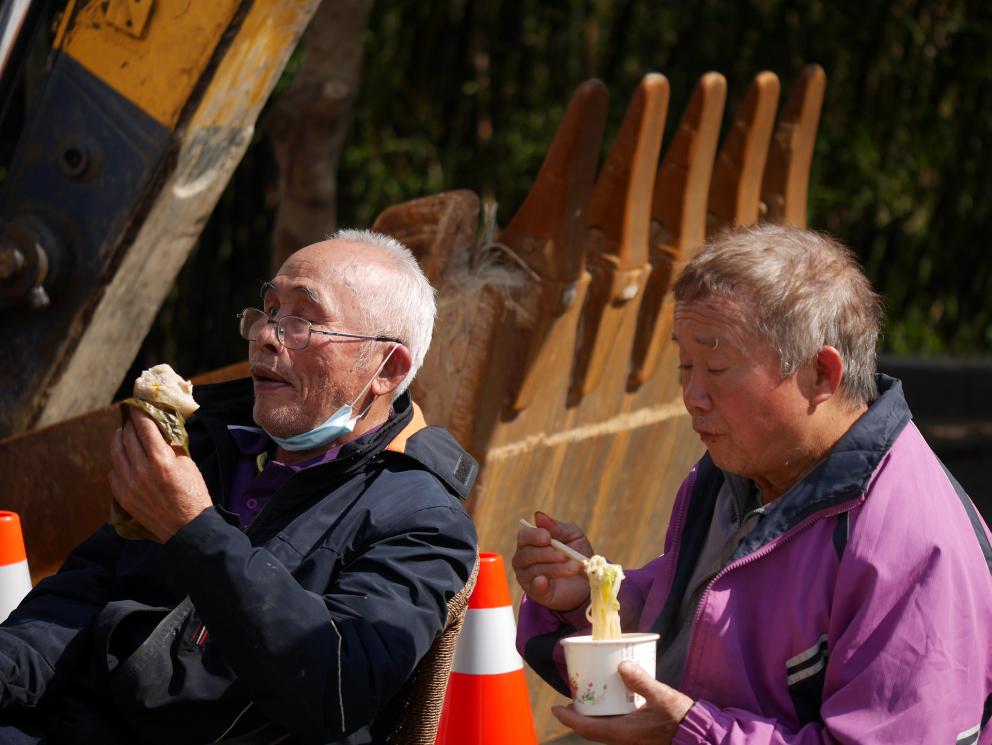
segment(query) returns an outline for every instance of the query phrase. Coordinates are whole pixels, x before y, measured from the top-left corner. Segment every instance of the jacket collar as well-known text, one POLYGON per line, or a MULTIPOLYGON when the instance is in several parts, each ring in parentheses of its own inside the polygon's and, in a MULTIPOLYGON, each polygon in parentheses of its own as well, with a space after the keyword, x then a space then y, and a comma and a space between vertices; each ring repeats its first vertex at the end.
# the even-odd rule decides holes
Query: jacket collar
POLYGON ((879 373, 876 378, 880 395, 863 416, 858 419, 825 457, 798 483, 777 500, 767 516, 744 540, 733 555, 732 561, 750 553, 778 537, 814 513, 861 497, 867 490, 870 481, 894 442, 912 418, 903 394, 901 381, 879 373))
MULTIPOLYGON (((394 415, 372 435, 346 443, 332 462, 311 468, 312 476, 342 475, 356 471, 371 459, 386 451, 393 456, 412 459, 439 478, 450 492, 461 499, 465 499, 474 484, 479 466, 443 428, 428 427, 419 406, 412 402, 409 393, 404 393, 393 402, 394 415)), ((194 386, 194 397, 202 407, 190 420, 191 451, 195 459, 213 449, 218 460, 221 493, 226 495, 225 474, 229 473, 239 452, 227 428, 231 424, 256 427, 252 417, 254 398, 251 378, 194 386)))

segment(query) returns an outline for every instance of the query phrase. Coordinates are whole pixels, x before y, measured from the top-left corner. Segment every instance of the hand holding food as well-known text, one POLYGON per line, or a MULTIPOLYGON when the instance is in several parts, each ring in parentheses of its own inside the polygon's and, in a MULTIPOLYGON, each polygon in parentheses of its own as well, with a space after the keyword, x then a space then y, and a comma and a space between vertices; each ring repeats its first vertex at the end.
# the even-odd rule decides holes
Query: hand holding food
MULTIPOLYGON (((152 418, 167 443, 185 454, 189 455, 189 439, 185 427, 185 419, 200 407, 192 397, 192 383, 182 378, 167 364, 161 364, 144 371, 135 382, 133 390, 135 396, 122 401, 122 421, 127 422, 128 407, 138 408, 152 418)), ((111 505, 110 522, 121 537, 134 540, 151 538, 150 534, 114 500, 111 505)))
POLYGON ((123 401, 124 405, 135 407, 145 412, 155 421, 167 443, 179 447, 188 455, 188 438, 185 428, 185 419, 196 411, 199 407, 192 395, 192 383, 182 378, 167 364, 160 364, 143 372, 135 382, 133 389, 134 396, 123 401))
MULTIPOLYGON (((588 558, 555 538, 551 538, 549 542, 552 547, 581 563, 585 570, 590 586, 590 605, 585 613, 592 626, 592 639, 597 640, 615 640, 621 638, 618 595, 621 581, 625 578, 620 564, 610 564, 602 556, 594 555, 588 558)), ((528 528, 537 527, 521 517, 520 524, 528 528)))
POLYGON ((539 511, 535 516, 535 525, 523 524, 517 535, 517 548, 511 561, 517 581, 531 600, 552 610, 569 611, 583 606, 589 598, 589 583, 584 574, 582 562, 594 551, 578 526, 558 521, 539 511))

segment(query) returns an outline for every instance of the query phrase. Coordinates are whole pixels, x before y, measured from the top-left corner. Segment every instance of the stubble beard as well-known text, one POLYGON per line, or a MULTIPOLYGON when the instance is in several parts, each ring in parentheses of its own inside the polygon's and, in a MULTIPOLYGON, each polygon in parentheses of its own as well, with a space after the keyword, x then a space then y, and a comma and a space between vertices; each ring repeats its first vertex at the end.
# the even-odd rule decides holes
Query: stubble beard
POLYGON ((309 401, 326 401, 330 391, 330 399, 333 403, 329 410, 315 416, 306 411, 307 403, 300 401, 267 405, 256 398, 253 408, 253 417, 256 423, 272 436, 285 437, 306 432, 320 425, 334 412, 348 401, 343 391, 322 380, 317 390, 310 390, 309 401))

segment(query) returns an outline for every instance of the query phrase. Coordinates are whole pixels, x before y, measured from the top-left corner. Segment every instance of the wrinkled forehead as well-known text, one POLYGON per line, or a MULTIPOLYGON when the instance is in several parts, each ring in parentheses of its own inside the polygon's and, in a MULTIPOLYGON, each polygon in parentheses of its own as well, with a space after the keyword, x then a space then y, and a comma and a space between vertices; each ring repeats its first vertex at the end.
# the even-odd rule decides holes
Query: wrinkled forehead
POLYGON ((376 273, 381 260, 369 246, 342 241, 325 241, 299 249, 285 261, 270 283, 281 291, 287 288, 302 292, 315 302, 326 303, 342 295, 354 296, 360 284, 376 273))
POLYGON ((710 296, 675 304, 672 340, 680 344, 693 344, 714 349, 730 347, 742 351, 752 349, 757 342, 756 336, 744 310, 740 304, 719 296, 710 296))
POLYGON ((262 303, 269 304, 274 302, 320 318, 346 321, 357 320, 358 297, 343 276, 317 264, 305 262, 296 262, 291 265, 287 262, 273 278, 261 284, 262 303))

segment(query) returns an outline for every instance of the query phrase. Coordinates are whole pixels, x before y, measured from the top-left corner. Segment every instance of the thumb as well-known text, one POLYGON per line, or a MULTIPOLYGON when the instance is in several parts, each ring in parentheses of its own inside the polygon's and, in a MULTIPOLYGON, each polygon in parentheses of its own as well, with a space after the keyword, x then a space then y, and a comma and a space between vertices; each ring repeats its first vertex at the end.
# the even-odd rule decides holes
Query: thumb
POLYGON ((554 535, 559 528, 559 522, 546 513, 539 511, 535 511, 534 515, 535 519, 535 525, 549 531, 554 535))
POLYGON ((594 552, 591 545, 582 530, 576 524, 559 521, 543 512, 535 511, 535 524, 549 532, 550 536, 570 546, 586 556, 591 556, 594 552))
POLYGON ((666 687, 649 674, 636 662, 627 660, 620 663, 618 671, 626 686, 630 691, 640 694, 650 701, 658 698, 659 686, 666 687))
POLYGON ((535 511, 535 525, 548 531, 552 537, 567 543, 582 534, 578 527, 570 523, 562 522, 541 511, 535 511))
POLYGON ((626 686, 629 690, 644 697, 646 703, 645 710, 663 715, 665 719, 676 724, 682 721, 694 704, 694 700, 679 691, 655 679, 636 663, 628 660, 621 663, 618 667, 618 671, 626 686))

